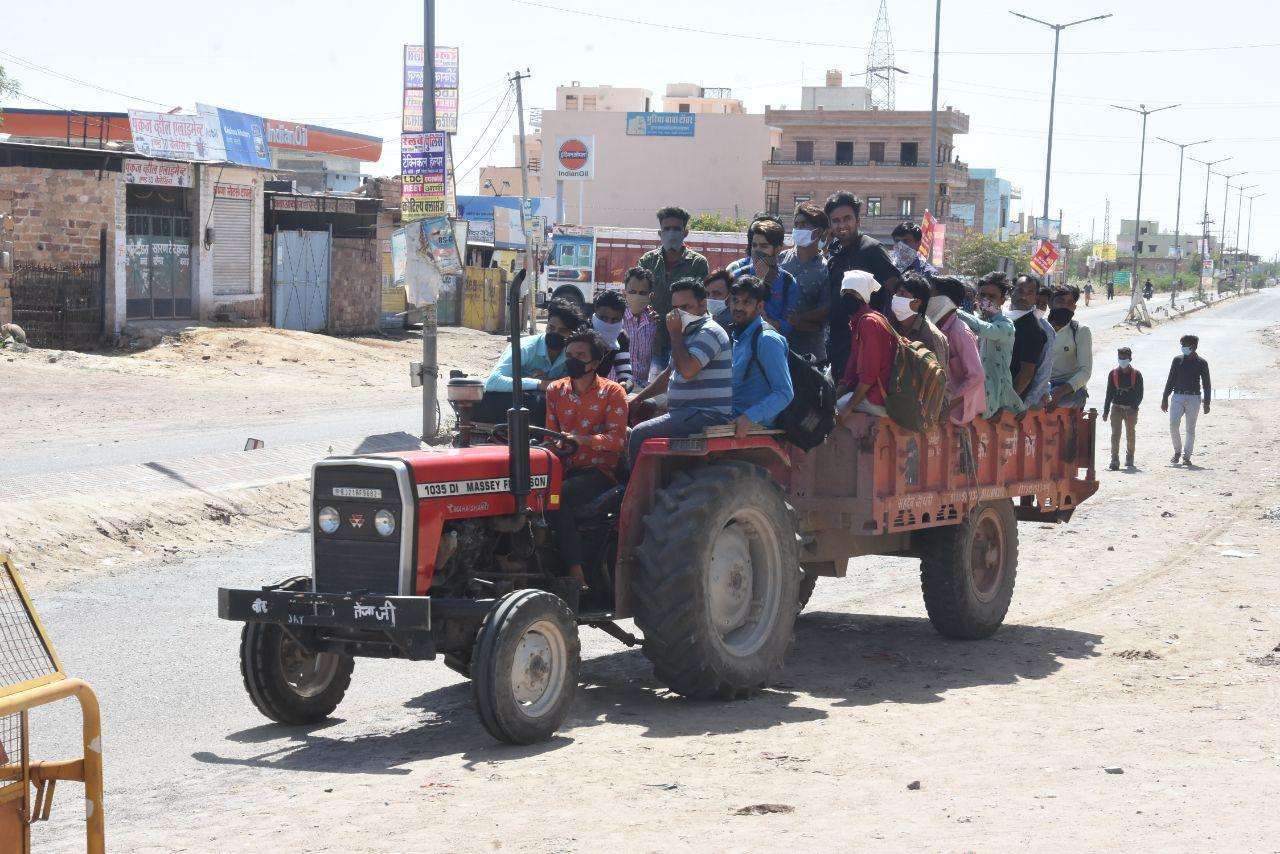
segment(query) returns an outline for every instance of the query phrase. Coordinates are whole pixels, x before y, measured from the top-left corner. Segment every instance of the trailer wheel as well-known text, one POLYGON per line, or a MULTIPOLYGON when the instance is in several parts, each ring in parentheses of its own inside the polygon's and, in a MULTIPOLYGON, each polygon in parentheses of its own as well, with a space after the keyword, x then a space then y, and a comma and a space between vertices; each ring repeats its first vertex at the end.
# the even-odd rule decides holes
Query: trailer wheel
POLYGON ((654 509, 644 520, 645 534, 639 549, 639 569, 635 587, 636 623, 644 633, 643 651, 653 664, 658 678, 677 693, 700 699, 741 697, 768 684, 779 672, 792 639, 801 576, 792 511, 779 488, 761 468, 744 462, 720 462, 691 473, 677 472, 670 485, 657 493, 654 509))
POLYGON ((1006 499, 977 505, 960 524, 927 530, 919 535, 921 558, 921 585, 927 613, 935 629, 945 636, 958 639, 979 639, 991 636, 1003 622, 1012 598, 1016 577, 1018 538, 1013 501, 1006 499))
MULTIPOLYGON (((325 719, 337 708, 350 684, 354 661, 351 656, 338 653, 309 653, 280 625, 262 623, 246 623, 242 630, 240 653, 241 671, 247 693, 258 710, 269 719, 289 726, 315 723, 325 719)), ((278 589, 303 590, 310 588, 310 578, 300 575, 278 585, 278 589)))
POLYGON ((566 602, 549 592, 526 588, 505 595, 487 615, 476 638, 470 666, 475 703, 483 726, 493 737, 511 744, 529 744, 549 739, 562 724, 574 699, 580 664, 580 648, 576 621, 566 602))

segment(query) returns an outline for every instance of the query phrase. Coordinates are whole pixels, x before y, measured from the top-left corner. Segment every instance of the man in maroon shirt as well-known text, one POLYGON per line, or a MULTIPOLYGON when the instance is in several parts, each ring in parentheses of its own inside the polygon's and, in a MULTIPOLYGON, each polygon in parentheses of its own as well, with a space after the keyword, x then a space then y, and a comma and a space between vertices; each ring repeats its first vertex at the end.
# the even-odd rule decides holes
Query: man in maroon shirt
POLYGON ((851 335, 851 350, 837 389, 837 415, 843 421, 854 411, 879 416, 886 416, 884 391, 889 384, 898 340, 884 316, 869 308, 870 297, 880 286, 872 274, 861 270, 850 270, 844 274, 841 286, 841 298, 848 312, 851 335))

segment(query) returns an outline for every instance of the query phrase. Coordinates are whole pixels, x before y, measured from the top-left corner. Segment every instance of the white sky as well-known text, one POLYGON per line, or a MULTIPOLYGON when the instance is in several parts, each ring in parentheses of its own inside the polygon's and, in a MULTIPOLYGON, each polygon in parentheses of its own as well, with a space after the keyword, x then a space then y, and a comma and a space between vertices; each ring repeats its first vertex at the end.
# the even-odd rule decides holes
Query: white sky
MULTIPOLYGON (((1053 32, 1007 14, 1010 7, 1045 20, 1066 21, 1111 11, 1115 17, 1065 31, 1060 62, 1051 215, 1063 208, 1066 231, 1088 237, 1093 223, 1101 240, 1105 199, 1111 197, 1113 233, 1135 210, 1140 118, 1108 104, 1183 105, 1150 119, 1143 215, 1173 228, 1178 161, 1176 147, 1153 140, 1157 134, 1183 143, 1212 136, 1217 141, 1187 150, 1204 160, 1232 156, 1219 170, 1248 173, 1234 183, 1258 184, 1245 194, 1268 193, 1254 204, 1252 250, 1268 256, 1280 250, 1280 170, 1280 97, 1271 85, 1280 55, 1280 4, 1259 0, 1052 0, 943 0, 940 106, 949 104, 971 116, 971 133, 957 138, 956 151, 970 166, 994 168, 1021 188, 1025 209, 1040 213, 1053 32)), ((378 174, 397 173, 401 42, 421 42, 421 0, 381 0, 359 5, 335 0, 224 0, 218 4, 117 2, 108 4, 44 0, 7 4, 0 36, 0 61, 28 94, 11 100, 12 105, 116 110, 209 103, 272 117, 331 125, 381 136, 386 140, 378 174), (112 94, 25 66, 13 56, 122 94, 112 94)), ((505 75, 528 67, 525 107, 553 107, 555 85, 574 81, 650 88, 660 98, 667 81, 731 87, 753 112, 769 104, 798 106, 801 83, 820 84, 828 66, 845 70, 847 85, 863 69, 879 0, 812 0, 806 3, 634 0, 438 0, 437 42, 461 47, 461 130, 454 145, 463 192, 474 190, 478 165, 514 163, 508 108, 489 124, 506 90, 505 75), (688 27, 750 38, 683 32, 670 27, 688 27), (589 16, 635 19, 660 27, 589 16), (770 42, 766 38, 827 45, 770 42)), ((932 66, 932 0, 888 0, 898 65, 911 73, 898 78, 898 108, 928 109, 932 66)), ((1204 167, 1187 161, 1183 198, 1183 232, 1196 228, 1204 203, 1204 167)), ((1222 219, 1223 181, 1213 178, 1209 216, 1222 219)), ((1227 231, 1235 232, 1237 193, 1232 189, 1227 231)))

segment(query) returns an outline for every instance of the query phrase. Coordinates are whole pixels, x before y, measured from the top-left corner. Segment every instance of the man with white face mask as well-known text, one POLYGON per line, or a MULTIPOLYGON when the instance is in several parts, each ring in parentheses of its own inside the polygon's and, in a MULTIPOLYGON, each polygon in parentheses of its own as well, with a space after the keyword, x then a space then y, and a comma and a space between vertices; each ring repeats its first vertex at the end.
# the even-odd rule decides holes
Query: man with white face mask
POLYGON ((707 314, 707 292, 700 279, 685 278, 671 284, 671 301, 673 308, 664 320, 671 344, 671 364, 646 388, 631 399, 632 408, 657 395, 667 393, 668 413, 640 423, 633 428, 629 444, 629 461, 633 465, 645 440, 655 438, 681 438, 697 433, 709 426, 727 423, 732 416, 732 348, 728 333, 707 314))
POLYGON ((779 267, 794 277, 800 292, 794 312, 789 318, 794 328, 787 342, 790 349, 799 354, 807 356, 820 366, 827 361, 826 341, 830 296, 827 263, 820 249, 830 223, 822 208, 810 202, 804 202, 797 206, 794 212, 792 238, 795 247, 786 250, 780 255, 779 267))
POLYGON ((622 295, 615 291, 602 291, 595 297, 592 325, 610 351, 601 361, 597 372, 622 385, 626 392, 632 391, 633 381, 628 337, 623 329, 623 320, 627 305, 622 295))
POLYGON ((931 275, 937 272, 930 262, 920 256, 919 251, 922 241, 922 230, 920 226, 910 221, 903 221, 892 230, 891 237, 895 242, 890 254, 896 267, 903 273, 917 273, 923 275, 931 275))
POLYGON ((962 427, 984 412, 986 403, 984 373, 976 337, 955 313, 966 297, 963 283, 952 277, 933 277, 931 281, 933 294, 926 307, 926 314, 946 337, 948 342, 947 397, 951 422, 962 427))
POLYGON ((946 338, 924 313, 931 295, 930 286, 924 278, 915 274, 907 274, 891 302, 892 324, 895 330, 907 340, 921 343, 934 354, 945 376, 948 368, 949 346, 946 338))

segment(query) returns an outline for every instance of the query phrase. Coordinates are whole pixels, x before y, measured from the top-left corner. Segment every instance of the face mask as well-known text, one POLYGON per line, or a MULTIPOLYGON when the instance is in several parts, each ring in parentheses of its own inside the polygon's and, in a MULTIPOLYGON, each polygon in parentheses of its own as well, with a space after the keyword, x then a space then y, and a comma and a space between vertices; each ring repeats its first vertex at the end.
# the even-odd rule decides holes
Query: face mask
POLYGON ((725 310, 728 301, 709 297, 706 300, 709 313, 714 316, 725 310))
POLYGON ((680 309, 678 309, 682 324, 682 330, 686 330, 693 323, 702 319, 705 315, 695 315, 680 309))
POLYGON ((903 241, 897 241, 893 249, 893 258, 895 265, 901 270, 911 265, 917 256, 916 250, 913 249, 903 241))
POLYGON ((955 304, 950 298, 940 295, 936 295, 931 297, 926 306, 926 316, 936 324, 956 308, 955 304))
POLYGON ((588 363, 574 357, 567 357, 565 361, 566 372, 569 377, 575 379, 585 376, 588 372, 588 363))
POLYGON ((678 249, 683 245, 683 238, 682 230, 670 229, 665 229, 660 232, 661 242, 663 249, 670 251, 678 249))
POLYGON ((1010 320, 1016 321, 1033 310, 1031 309, 1024 309, 1020 310, 1012 309, 1006 312, 1006 314, 1010 320))
POLYGON ((813 232, 811 229, 797 228, 793 230, 793 239, 795 247, 807 247, 813 243, 813 232))
POLYGON ((549 350, 563 350, 567 340, 565 336, 556 332, 547 332, 544 337, 544 342, 549 350))
POLYGON ((613 323, 606 323, 598 316, 593 316, 592 320, 592 324, 596 331, 599 332, 606 342, 611 344, 616 341, 618 336, 622 329, 623 325, 621 320, 613 323))
POLYGON ((632 294, 626 294, 625 298, 629 309, 633 314, 637 315, 641 314, 648 305, 650 299, 648 295, 632 294))
POLYGON ((1118 362, 1120 369, 1128 369, 1131 364, 1131 359, 1119 359, 1118 362))
POLYGON ((997 314, 999 311, 998 307, 989 299, 981 296, 977 301, 977 306, 982 313, 989 316, 997 314))
POLYGON ((1061 307, 1056 307, 1051 309, 1048 315, 1048 319, 1050 323, 1055 329, 1064 326, 1070 321, 1074 314, 1072 309, 1061 307))
POLYGON ((893 296, 891 305, 892 311, 899 321, 905 321, 917 313, 911 308, 912 298, 900 296, 893 296))
POLYGON ((1192 347, 1183 346, 1181 349, 1184 357, 1188 357, 1192 355, 1194 351, 1192 347))
POLYGON ((753 249, 751 255, 753 261, 757 264, 763 264, 767 266, 772 266, 773 260, 773 255, 764 250, 757 249, 753 249))

